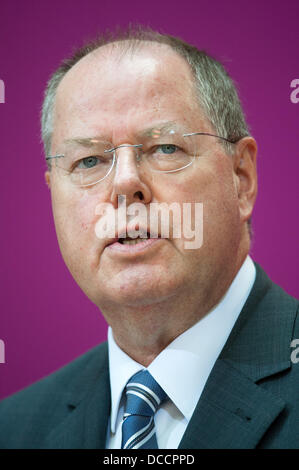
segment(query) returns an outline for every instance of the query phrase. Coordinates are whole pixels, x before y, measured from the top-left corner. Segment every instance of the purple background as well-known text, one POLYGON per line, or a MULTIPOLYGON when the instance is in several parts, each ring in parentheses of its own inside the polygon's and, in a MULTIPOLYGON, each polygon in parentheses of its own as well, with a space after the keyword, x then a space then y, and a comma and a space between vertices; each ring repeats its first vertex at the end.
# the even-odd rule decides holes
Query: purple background
POLYGON ((1 168, 1 300, 0 338, 5 341, 6 363, 0 365, 0 398, 8 395, 51 372, 106 338, 107 327, 98 310, 85 296, 72 279, 62 260, 56 239, 50 205, 50 195, 44 181, 43 173, 45 168, 39 134, 39 112, 45 84, 50 74, 62 59, 84 40, 107 28, 137 22, 180 37, 208 51, 224 62, 232 76, 239 85, 240 94, 251 129, 259 144, 259 193, 253 220, 255 235, 252 251, 253 258, 261 264, 273 280, 281 285, 290 294, 299 297, 298 276, 298 176, 299 163, 297 150, 299 115, 299 104, 292 104, 290 82, 299 76, 298 48, 299 40, 299 0, 281 2, 256 0, 252 1, 153 0, 148 2, 133 0, 81 0, 77 1, 63 0, 0 0, 0 79, 4 80, 6 87, 5 104, 0 104, 1 168))

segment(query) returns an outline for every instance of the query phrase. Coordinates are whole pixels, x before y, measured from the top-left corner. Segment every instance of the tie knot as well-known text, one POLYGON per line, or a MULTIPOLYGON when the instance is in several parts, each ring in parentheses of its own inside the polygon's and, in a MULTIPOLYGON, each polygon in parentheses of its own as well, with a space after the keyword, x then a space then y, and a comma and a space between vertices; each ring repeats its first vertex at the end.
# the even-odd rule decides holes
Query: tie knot
POLYGON ((126 387, 126 404, 124 417, 130 415, 149 416, 153 416, 162 402, 167 398, 167 395, 147 370, 143 370, 132 376, 126 387))

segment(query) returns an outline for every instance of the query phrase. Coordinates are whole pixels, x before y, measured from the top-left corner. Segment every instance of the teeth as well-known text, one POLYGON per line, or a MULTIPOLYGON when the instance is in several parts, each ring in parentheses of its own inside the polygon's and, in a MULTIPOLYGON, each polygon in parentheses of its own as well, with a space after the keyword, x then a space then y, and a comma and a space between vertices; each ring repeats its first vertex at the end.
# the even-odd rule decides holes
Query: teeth
POLYGON ((147 240, 147 238, 138 238, 134 239, 124 239, 122 240, 122 244, 126 244, 133 245, 138 244, 140 242, 147 240))

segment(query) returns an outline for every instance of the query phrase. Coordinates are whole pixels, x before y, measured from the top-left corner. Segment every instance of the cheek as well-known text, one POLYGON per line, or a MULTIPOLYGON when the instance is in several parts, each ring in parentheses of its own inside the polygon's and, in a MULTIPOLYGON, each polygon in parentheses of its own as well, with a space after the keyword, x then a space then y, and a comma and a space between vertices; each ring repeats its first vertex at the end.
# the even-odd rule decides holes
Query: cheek
POLYGON ((89 191, 84 191, 81 196, 81 197, 76 200, 74 204, 74 212, 77 224, 83 232, 89 232, 93 229, 95 224, 98 217, 96 214, 96 208, 100 201, 98 195, 93 195, 87 192, 89 191))
POLYGON ((99 202, 99 195, 93 195, 84 190, 72 195, 59 192, 52 197, 52 202, 54 218, 59 243, 63 256, 74 255, 74 250, 78 253, 87 252, 96 240, 95 229, 95 225, 98 218, 94 210, 99 202))
POLYGON ((203 199, 203 208, 204 216, 203 220, 204 238, 206 247, 219 253, 226 253, 234 251, 239 243, 240 221, 240 215, 239 210, 238 197, 234 180, 232 169, 230 165, 218 164, 214 169, 210 179, 211 184, 207 188, 205 196, 203 199))
POLYGON ((186 173, 180 177, 172 178, 171 184, 167 183, 166 181, 157 197, 168 202, 176 201, 180 203, 202 203, 203 211, 203 232, 210 235, 214 232, 219 233, 222 227, 228 226, 232 224, 238 223, 239 211, 236 187, 233 177, 231 162, 226 155, 215 155, 215 158, 193 167, 189 174, 186 173))
POLYGON ((160 202, 166 202, 169 204, 176 202, 180 204, 198 202, 203 203, 209 200, 213 194, 214 178, 213 174, 206 171, 199 172, 197 168, 193 167, 191 171, 187 171, 171 175, 168 175, 156 185, 154 193, 155 199, 160 202))

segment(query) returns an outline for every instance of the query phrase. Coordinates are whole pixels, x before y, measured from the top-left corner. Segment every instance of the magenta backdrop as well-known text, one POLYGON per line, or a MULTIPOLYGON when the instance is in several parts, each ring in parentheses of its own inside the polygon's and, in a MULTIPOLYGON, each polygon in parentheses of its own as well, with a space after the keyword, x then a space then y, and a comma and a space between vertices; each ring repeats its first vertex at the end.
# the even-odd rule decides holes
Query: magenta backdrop
POLYGON ((72 279, 62 260, 57 244, 51 211, 50 196, 43 179, 44 165, 42 148, 39 135, 39 112, 45 83, 60 61, 85 40, 108 28, 137 22, 179 37, 209 51, 225 63, 232 76, 239 85, 240 94, 251 129, 259 144, 259 193, 253 220, 255 235, 252 251, 252 257, 263 266, 273 280, 281 285, 290 294, 299 297, 298 279, 298 143, 299 105, 291 102, 291 81, 299 77, 298 31, 299 1, 250 1, 154 0, 147 2, 138 0, 77 0, 0 0, 0 78, 5 84, 5 103, 0 105, 1 161, 1 304, 0 337, 5 343, 5 363, 0 365, 0 398, 10 394, 51 372, 106 338, 107 326, 96 307, 88 300, 72 279))

